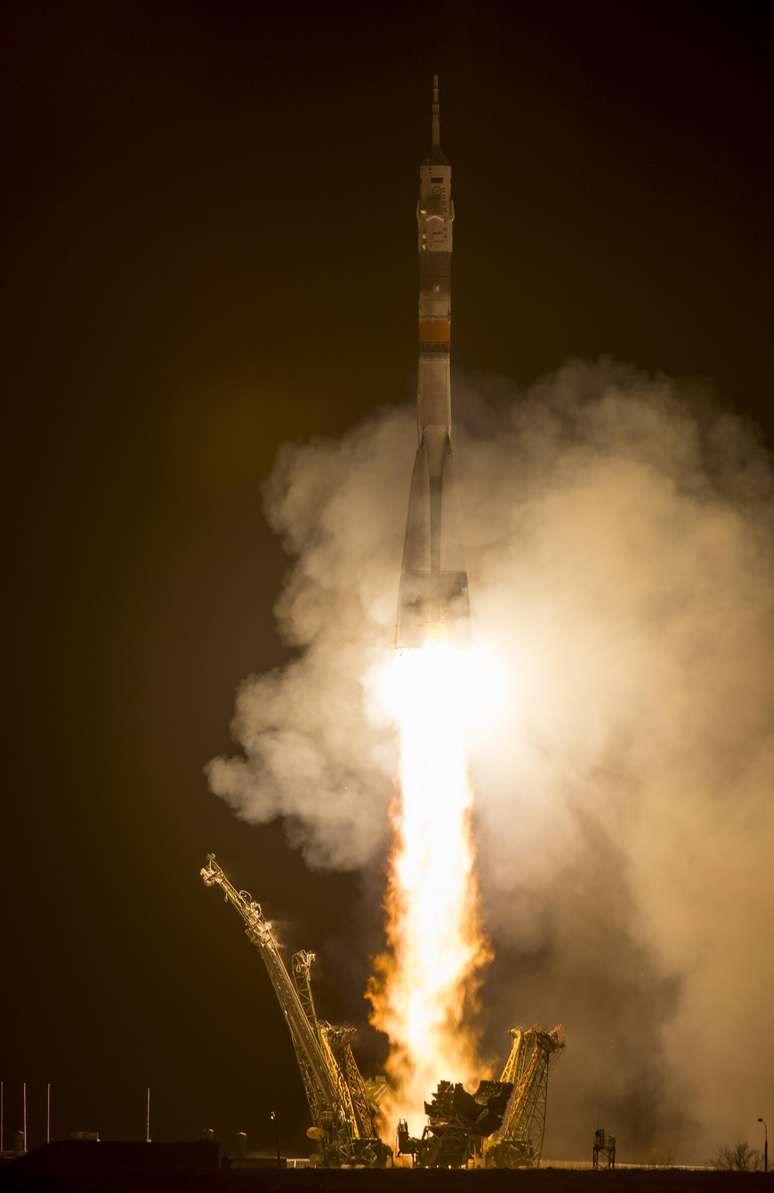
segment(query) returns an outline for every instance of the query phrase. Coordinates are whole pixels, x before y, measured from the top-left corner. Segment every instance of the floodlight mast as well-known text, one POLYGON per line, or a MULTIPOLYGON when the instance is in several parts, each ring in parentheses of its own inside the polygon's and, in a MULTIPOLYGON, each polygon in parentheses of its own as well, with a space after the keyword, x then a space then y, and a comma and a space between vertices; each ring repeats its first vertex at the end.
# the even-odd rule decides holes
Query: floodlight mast
POLYGON ((767 1120, 759 1116, 757 1121, 763 1125, 764 1129, 764 1172, 768 1173, 768 1129, 767 1120))

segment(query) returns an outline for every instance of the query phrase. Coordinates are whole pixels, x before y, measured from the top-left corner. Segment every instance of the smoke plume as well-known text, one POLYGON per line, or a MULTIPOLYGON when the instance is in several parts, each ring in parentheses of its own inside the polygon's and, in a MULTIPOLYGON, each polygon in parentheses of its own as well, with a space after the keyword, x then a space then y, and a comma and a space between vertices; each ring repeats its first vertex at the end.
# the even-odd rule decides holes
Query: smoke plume
MULTIPOLYGON (((497 955, 482 996, 487 1046, 502 1056, 511 1023, 564 1021, 569 1045, 552 1079, 546 1156, 586 1155, 597 1119, 617 1135, 623 1159, 705 1159, 717 1143, 751 1135, 774 1069, 774 1034, 768 1024, 768 991, 774 989, 774 801, 774 492, 767 459, 751 428, 704 400, 688 399, 670 381, 604 362, 569 365, 520 396, 491 379, 461 379, 455 389, 457 455, 476 635, 502 662, 505 692, 498 715, 479 735, 472 764, 486 925, 497 955)), ((396 732, 379 705, 371 678, 392 642, 409 475, 416 438, 412 411, 389 411, 340 439, 285 448, 266 490, 266 509, 295 563, 276 611, 281 631, 298 650, 291 665, 243 684, 233 729, 244 753, 209 764, 211 788, 251 823, 284 817, 290 834, 314 866, 355 869, 383 856, 397 760, 396 732)))

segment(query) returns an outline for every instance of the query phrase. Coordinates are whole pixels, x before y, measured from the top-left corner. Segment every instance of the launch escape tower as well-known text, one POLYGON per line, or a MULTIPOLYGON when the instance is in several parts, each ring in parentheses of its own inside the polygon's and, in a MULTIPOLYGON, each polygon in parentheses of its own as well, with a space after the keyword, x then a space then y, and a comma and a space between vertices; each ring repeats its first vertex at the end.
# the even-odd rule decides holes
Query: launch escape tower
POLYGON ((319 1145, 318 1163, 327 1167, 358 1166, 383 1168, 390 1156, 390 1149, 378 1138, 374 1121, 374 1108, 351 1048, 354 1028, 336 1027, 318 1018, 311 989, 310 971, 315 955, 302 949, 294 954, 291 962, 292 980, 285 965, 271 924, 249 892, 235 888, 213 855, 209 854, 200 874, 206 886, 220 886, 226 899, 242 918, 246 936, 260 953, 290 1032, 313 1123, 308 1133, 319 1145))

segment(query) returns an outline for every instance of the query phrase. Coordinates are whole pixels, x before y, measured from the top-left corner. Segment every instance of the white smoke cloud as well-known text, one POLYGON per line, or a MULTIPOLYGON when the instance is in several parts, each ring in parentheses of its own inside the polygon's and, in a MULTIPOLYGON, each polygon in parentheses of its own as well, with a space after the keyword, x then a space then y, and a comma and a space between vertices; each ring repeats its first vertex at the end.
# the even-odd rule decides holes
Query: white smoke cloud
MULTIPOLYGON (((598 1114, 638 1159, 674 1154, 704 1159, 717 1142, 750 1135, 774 1071, 774 1036, 766 1021, 768 991, 774 988, 774 731, 774 496, 768 462, 751 429, 707 404, 686 403, 670 381, 606 362, 570 365, 517 399, 502 382, 461 381, 455 393, 461 426, 455 435, 476 632, 498 655, 506 671, 507 701, 472 760, 486 922, 498 955, 483 996, 493 1049, 511 1022, 565 1020, 569 1046, 553 1084, 548 1152, 585 1152, 598 1114)), ((339 440, 285 449, 267 488, 267 511, 296 562, 277 609, 280 627, 299 652, 289 667, 247 681, 239 695, 234 730, 244 754, 209 764, 210 786, 250 822, 282 816, 312 864, 353 869, 383 855, 397 755, 392 728, 379 716, 366 679, 392 642, 398 575, 415 428, 410 410, 385 414, 339 440)))
POLYGON ((266 489, 266 513, 296 562, 276 610, 282 635, 300 650, 297 660, 284 668, 246 681, 239 694, 233 732, 245 751, 243 757, 215 759, 208 768, 210 786, 250 822, 265 822, 281 815, 288 820, 291 839, 300 846, 311 864, 335 868, 361 867, 385 847, 388 807, 397 771, 397 742, 369 696, 367 678, 393 641, 398 575, 406 497, 395 477, 395 460, 411 460, 413 431, 410 415, 404 410, 355 430, 341 441, 320 441, 283 450, 266 489))

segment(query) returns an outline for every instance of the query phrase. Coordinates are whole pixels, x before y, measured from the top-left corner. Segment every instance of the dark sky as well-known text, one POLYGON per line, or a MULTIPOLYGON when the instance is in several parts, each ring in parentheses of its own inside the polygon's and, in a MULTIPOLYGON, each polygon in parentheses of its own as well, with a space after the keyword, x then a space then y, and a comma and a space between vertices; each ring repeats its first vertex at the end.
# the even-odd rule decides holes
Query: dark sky
POLYGON ((108 1138, 142 1132, 146 1083, 154 1088, 154 1135, 187 1138, 209 1124, 226 1140, 239 1127, 266 1143, 268 1109, 277 1107, 287 1138, 301 1139, 306 1109, 290 1046, 267 979, 231 911, 201 885, 197 872, 209 848, 262 900, 291 943, 320 953, 319 1002, 333 1020, 365 1018, 360 994, 379 935, 378 876, 315 875, 285 844, 281 827, 248 828, 206 791, 203 763, 228 747, 234 691, 241 678, 286 659, 271 613, 288 561, 261 517, 261 483, 285 439, 337 433, 382 405, 412 398, 416 321, 415 199, 418 161, 428 146, 430 73, 442 73, 443 141, 455 169, 454 353, 457 367, 529 382, 571 357, 607 355, 707 385, 774 439, 771 393, 772 32, 761 4, 584 5, 549 3, 360 8, 207 4, 18 4, 5 17, 3 65, 9 79, 6 360, 9 388, 3 439, 9 589, 5 786, 2 811, 2 1076, 8 1096, 7 1131, 17 1124, 21 1080, 31 1082, 31 1141, 40 1140, 45 1081, 53 1082, 56 1132, 97 1125, 108 1138))

